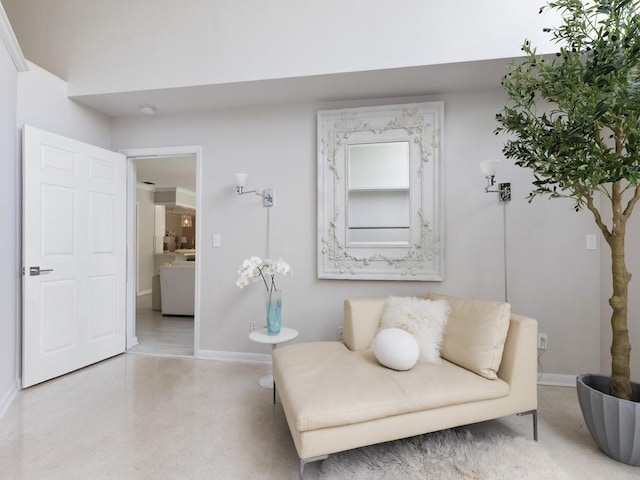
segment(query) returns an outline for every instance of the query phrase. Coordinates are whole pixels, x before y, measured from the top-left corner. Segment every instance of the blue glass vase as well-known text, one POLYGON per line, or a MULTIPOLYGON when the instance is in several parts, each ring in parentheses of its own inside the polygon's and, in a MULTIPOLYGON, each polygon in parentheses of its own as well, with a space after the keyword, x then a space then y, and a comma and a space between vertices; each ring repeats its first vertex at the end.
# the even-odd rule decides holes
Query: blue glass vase
POLYGON ((267 327, 267 335, 276 335, 280 333, 281 328, 282 306, 282 290, 275 291, 271 291, 267 292, 266 303, 267 327))

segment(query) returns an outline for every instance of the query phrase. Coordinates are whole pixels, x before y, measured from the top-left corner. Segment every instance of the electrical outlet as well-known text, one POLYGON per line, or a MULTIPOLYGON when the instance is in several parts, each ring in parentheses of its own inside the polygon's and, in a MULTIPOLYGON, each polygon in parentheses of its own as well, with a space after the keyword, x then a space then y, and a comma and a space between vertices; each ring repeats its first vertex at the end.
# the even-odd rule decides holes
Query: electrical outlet
POLYGON ((249 322, 250 333, 256 330, 257 329, 256 322, 249 322))
POLYGON ((537 344, 537 348, 541 350, 546 350, 548 345, 547 340, 547 334, 545 333, 539 333, 538 336, 537 344))
POLYGON ((338 327, 337 332, 338 340, 341 341, 343 340, 343 327, 338 327))

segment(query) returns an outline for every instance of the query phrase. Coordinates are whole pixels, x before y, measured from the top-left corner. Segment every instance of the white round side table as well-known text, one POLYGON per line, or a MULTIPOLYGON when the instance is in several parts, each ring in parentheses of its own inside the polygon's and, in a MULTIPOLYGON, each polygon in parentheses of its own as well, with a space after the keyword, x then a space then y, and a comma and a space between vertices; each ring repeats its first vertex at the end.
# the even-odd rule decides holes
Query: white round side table
MULTIPOLYGON (((257 343, 270 344, 273 352, 277 345, 294 340, 299 334, 298 330, 283 327, 278 335, 268 335, 266 328, 255 330, 250 333, 249 338, 257 343)), ((258 384, 263 388, 274 388, 273 401, 275 404, 276 388, 272 373, 260 378, 258 384)))

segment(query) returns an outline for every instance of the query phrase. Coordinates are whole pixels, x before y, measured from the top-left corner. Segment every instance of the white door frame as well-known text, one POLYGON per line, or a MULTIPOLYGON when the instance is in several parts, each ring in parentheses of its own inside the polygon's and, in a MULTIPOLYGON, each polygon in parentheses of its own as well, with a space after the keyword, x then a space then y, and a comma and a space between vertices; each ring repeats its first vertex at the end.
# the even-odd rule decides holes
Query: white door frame
MULTIPOLYGON (((137 285, 136 262, 137 264, 136 214, 137 192, 136 194, 136 170, 133 157, 158 156, 168 156, 190 154, 196 155, 196 214, 202 211, 201 199, 202 195, 201 181, 202 165, 202 146, 174 146, 172 147, 134 148, 121 149, 117 151, 127 157, 127 257, 126 332, 127 350, 138 344, 135 332, 137 285)), ((199 358, 201 269, 202 260, 196 260, 195 265, 194 353, 194 358, 199 358)), ((201 233, 206 222, 203 216, 199 215, 195 234, 197 248, 202 249, 201 233)))

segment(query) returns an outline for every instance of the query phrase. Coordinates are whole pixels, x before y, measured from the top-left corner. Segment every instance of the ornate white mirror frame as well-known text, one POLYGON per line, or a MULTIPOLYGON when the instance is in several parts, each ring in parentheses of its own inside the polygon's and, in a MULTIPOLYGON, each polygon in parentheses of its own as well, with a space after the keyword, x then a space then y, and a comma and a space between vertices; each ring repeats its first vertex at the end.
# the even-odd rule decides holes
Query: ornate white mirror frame
POLYGON ((318 117, 318 277, 324 279, 443 281, 444 276, 444 225, 441 181, 442 173, 443 102, 422 103, 320 111, 318 117))

